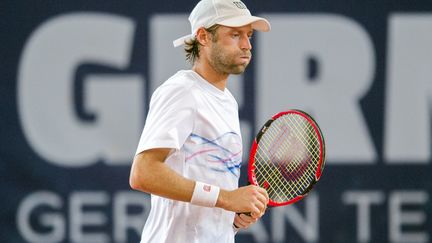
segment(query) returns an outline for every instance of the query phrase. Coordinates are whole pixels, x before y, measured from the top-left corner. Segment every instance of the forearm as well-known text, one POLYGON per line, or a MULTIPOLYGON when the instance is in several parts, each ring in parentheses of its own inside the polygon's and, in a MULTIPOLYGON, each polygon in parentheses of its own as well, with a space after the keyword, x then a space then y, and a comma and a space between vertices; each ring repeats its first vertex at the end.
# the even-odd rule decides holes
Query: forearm
POLYGON ((191 202, 197 205, 208 206, 214 206, 235 212, 250 212, 253 217, 259 217, 260 213, 262 215, 268 200, 268 196, 265 190, 256 186, 251 186, 242 187, 232 191, 220 189, 214 187, 209 191, 198 186, 195 188, 196 182, 180 175, 173 170, 164 162, 169 153, 170 149, 156 149, 145 151, 135 156, 130 175, 130 184, 133 189, 149 193, 174 200, 187 202, 191 202), (195 200, 191 200, 193 196, 195 200))
POLYGON ((133 163, 130 178, 130 184, 133 189, 171 199, 181 201, 190 202, 193 193, 195 182, 180 175, 166 165, 164 161, 169 150, 167 150, 160 156, 155 156, 152 154, 141 153, 136 156, 133 163))

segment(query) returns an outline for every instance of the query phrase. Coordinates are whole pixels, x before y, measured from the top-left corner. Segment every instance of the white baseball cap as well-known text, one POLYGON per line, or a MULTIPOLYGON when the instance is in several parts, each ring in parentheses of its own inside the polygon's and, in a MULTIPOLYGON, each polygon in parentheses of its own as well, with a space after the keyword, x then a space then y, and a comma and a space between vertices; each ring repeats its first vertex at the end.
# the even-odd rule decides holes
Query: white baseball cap
POLYGON ((201 0, 192 11, 188 19, 191 25, 191 34, 179 38, 173 41, 174 46, 177 47, 184 44, 186 40, 194 39, 197 31, 200 27, 208 28, 216 24, 231 27, 238 27, 251 24, 253 29, 260 31, 266 32, 270 30, 270 24, 266 19, 254 16, 253 17, 244 3, 239 0, 201 0))

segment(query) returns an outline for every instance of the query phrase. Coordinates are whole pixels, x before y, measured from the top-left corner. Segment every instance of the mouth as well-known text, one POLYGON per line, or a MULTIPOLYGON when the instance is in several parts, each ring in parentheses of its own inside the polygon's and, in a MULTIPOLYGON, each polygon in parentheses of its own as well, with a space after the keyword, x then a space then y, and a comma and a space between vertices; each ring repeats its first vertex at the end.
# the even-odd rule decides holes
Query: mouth
POLYGON ((252 58, 249 56, 241 56, 240 59, 242 59, 244 61, 248 61, 252 58))

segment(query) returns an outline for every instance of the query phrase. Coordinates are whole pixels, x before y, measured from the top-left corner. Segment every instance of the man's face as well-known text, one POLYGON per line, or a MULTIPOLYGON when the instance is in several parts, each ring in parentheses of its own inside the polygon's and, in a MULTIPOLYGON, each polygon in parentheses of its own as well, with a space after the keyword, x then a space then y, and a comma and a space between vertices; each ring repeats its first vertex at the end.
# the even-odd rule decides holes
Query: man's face
POLYGON ((209 61, 210 63, 216 71, 222 74, 242 74, 250 61, 251 57, 251 47, 250 39, 253 33, 252 25, 247 25, 240 27, 232 27, 220 26, 216 31, 216 35, 212 37, 211 47, 209 53, 209 61))

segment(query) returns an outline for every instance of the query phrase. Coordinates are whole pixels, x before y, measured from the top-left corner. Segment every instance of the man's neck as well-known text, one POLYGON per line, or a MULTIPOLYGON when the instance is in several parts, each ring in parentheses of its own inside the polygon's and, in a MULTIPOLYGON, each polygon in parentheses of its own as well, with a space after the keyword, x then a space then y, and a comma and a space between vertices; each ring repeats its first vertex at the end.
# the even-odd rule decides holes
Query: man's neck
POLYGON ((229 74, 222 74, 218 72, 210 65, 206 62, 200 62, 198 59, 193 66, 192 70, 199 74, 202 77, 211 84, 217 88, 223 91, 224 91, 226 86, 227 80, 229 74))

